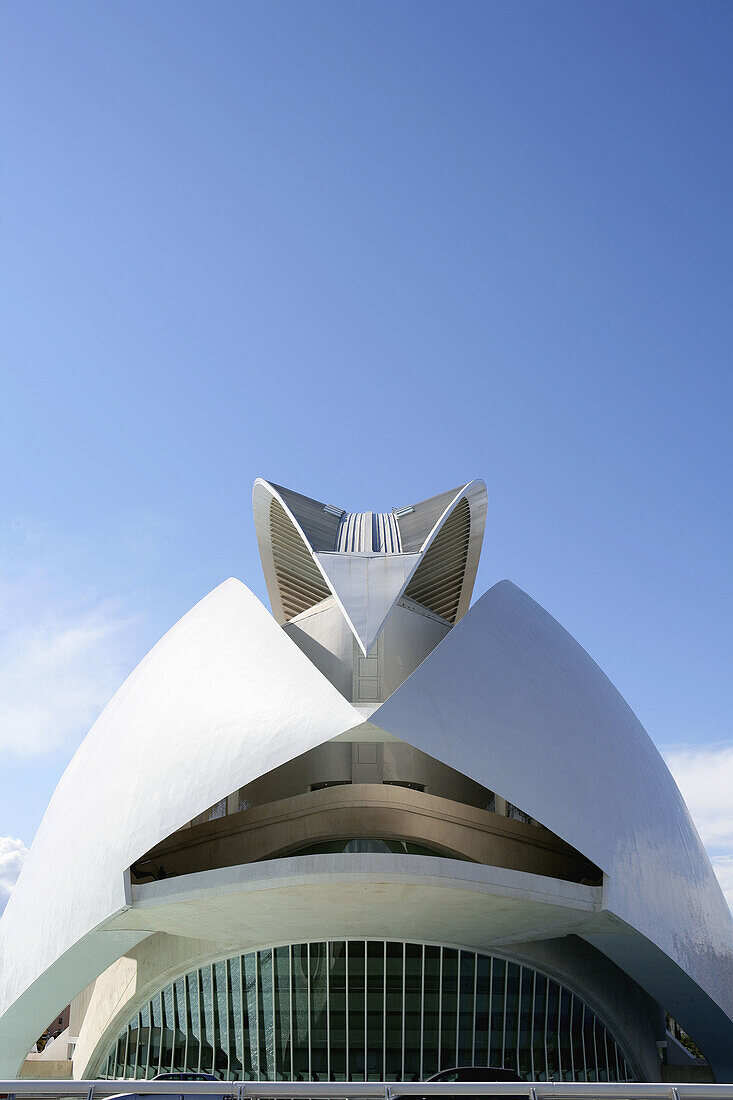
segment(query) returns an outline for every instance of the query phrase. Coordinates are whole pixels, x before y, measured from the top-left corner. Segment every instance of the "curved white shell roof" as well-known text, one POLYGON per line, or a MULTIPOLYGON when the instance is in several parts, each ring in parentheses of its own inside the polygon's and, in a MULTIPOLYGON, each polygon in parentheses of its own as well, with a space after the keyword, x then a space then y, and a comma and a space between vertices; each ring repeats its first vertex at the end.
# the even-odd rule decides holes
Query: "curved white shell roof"
MULTIPOLYGON (((587 937, 640 983, 699 1039, 720 1074, 733 1076, 733 922, 684 803, 664 763, 631 710, 590 657, 547 613, 508 581, 491 589, 372 717, 372 724, 454 767, 522 807, 604 870, 603 907, 616 931, 587 937)), ((242 583, 231 579, 208 595, 156 645, 120 689, 86 738, 57 787, 0 926, 0 1075, 12 1076, 47 1020, 112 961, 149 933, 147 929, 114 932, 108 924, 132 903, 124 876, 131 863, 231 790, 361 723, 361 716, 316 669, 242 583)))
POLYGON ((0 1017, 0 1075, 12 1076, 49 1019, 140 936, 102 930, 105 921, 129 904, 124 874, 134 860, 232 790, 360 722, 362 717, 323 677, 242 583, 231 578, 207 595, 162 638, 126 680, 85 738, 55 791, 0 924, 0 1017))
POLYGON ((398 690, 372 715, 371 722, 502 794, 585 855, 605 872, 603 907, 638 936, 610 935, 588 938, 631 975, 706 1046, 707 1057, 733 1073, 733 920, 690 814, 665 763, 631 709, 584 649, 544 610, 516 586, 505 580, 491 588, 398 690))

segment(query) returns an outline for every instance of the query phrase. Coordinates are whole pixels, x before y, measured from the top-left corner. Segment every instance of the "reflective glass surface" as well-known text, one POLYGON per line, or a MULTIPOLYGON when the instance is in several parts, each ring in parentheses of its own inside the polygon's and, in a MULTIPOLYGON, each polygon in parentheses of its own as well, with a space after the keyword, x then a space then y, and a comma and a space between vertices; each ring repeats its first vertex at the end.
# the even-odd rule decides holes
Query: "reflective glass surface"
POLYGON ((101 1077, 150 1078, 161 1072, 204 1071, 224 1080, 311 1080, 315 1081, 420 1080, 459 1064, 513 1069, 527 1080, 623 1081, 634 1079, 618 1042, 591 1010, 575 994, 541 972, 509 960, 449 947, 392 941, 336 940, 283 946, 225 959, 192 971, 160 990, 133 1015, 103 1060, 101 1077))

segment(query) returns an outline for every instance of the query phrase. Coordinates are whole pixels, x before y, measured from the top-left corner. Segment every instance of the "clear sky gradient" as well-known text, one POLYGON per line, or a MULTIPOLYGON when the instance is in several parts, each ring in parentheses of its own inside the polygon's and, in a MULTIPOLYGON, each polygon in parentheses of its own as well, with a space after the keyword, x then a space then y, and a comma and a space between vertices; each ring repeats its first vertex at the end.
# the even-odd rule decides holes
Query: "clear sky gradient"
POLYGON ((3 387, 0 405, 0 836, 29 844, 62 768, 109 695, 161 634, 220 580, 235 574, 266 600, 251 516, 251 484, 258 474, 348 509, 388 510, 481 476, 488 482, 489 520, 476 594, 508 576, 556 616, 602 666, 681 773, 704 769, 691 799, 722 877, 733 874, 731 379, 733 240, 733 7, 730 3, 354 2, 10 2, 1 10, 3 387))

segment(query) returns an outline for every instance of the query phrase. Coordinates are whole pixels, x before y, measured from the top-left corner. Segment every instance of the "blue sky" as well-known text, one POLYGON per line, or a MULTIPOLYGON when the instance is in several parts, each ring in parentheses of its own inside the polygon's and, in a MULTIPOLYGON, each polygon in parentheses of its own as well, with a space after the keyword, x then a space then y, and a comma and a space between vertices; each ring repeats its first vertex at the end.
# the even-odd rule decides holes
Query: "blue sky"
POLYGON ((733 8, 726 3, 356 2, 11 2, 0 13, 3 374, 0 437, 0 891, 11 882, 57 779, 89 725, 126 674, 168 627, 220 580, 235 574, 266 600, 251 520, 250 487, 258 474, 351 510, 399 506, 480 476, 488 482, 489 522, 476 593, 509 576, 556 616, 603 667, 671 761, 726 887, 733 893, 733 802, 731 491, 732 77, 733 8))

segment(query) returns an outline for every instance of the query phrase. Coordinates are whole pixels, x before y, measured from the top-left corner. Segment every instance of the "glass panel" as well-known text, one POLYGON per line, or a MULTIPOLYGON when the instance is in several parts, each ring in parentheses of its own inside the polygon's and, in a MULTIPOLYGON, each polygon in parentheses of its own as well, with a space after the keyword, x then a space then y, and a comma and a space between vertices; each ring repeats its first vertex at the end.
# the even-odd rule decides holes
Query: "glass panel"
POLYGON ((553 981, 548 981, 547 996, 547 1018, 546 1039, 549 1080, 559 1080, 559 1065, 558 1042, 559 990, 557 983, 553 981))
POLYGON ((308 945, 293 945, 292 950, 292 978, 291 1001, 293 1005, 293 1019, 294 1035, 293 1056, 295 1081, 309 1080, 309 1042, 308 983, 308 945))
POLYGON ((403 997, 403 944, 390 942, 386 946, 386 1017, 385 1054, 386 1080, 400 1080, 402 1071, 402 1029, 403 997))
POLYGON ((485 956, 477 956, 476 963, 477 974, 476 987, 475 1049, 473 1060, 474 1064, 480 1066, 488 1066, 489 1062, 489 998, 490 976, 490 959, 485 956))
POLYGON ((457 1022, 458 966, 458 952, 454 949, 444 947, 442 963, 441 1033, 440 1042, 440 1069, 446 1069, 455 1066, 457 1062, 457 1053, 457 1022))
POLYGON ((405 944, 405 969, 404 973, 405 995, 404 1036, 404 1056, 403 1078, 408 1081, 416 1081, 420 1079, 421 1027, 422 967, 422 946, 414 944, 405 944))
POLYGON ((459 1007, 458 1030, 458 1048, 456 1064, 467 1066, 473 1064, 474 997, 475 967, 475 955, 464 951, 460 953, 459 972, 459 1007))
POLYGON ((593 1014, 587 1007, 584 1012, 583 1035, 585 1048, 587 1071, 587 1080, 591 1082, 597 1081, 597 1073, 594 1044, 594 1025, 595 1019, 593 1014))
POLYGON ((383 1058, 384 1040, 383 1033, 384 1011, 384 987, 385 943, 370 940, 367 944, 367 1075, 369 1080, 383 1080, 383 1058))
POLYGON ((570 1013, 571 1001, 571 994, 565 989, 561 989, 559 1031, 560 1076, 562 1081, 573 1081, 573 1063, 571 1047, 570 1013))
POLYGON ((186 1013, 185 990, 185 978, 180 978, 174 984, 174 1036, 173 1067, 174 1071, 182 1072, 187 1068, 186 1063, 186 1013))
POLYGON ((147 1075, 148 1059, 148 1053, 150 1038, 150 1006, 147 1005, 141 1010, 139 1018, 138 1041, 136 1072, 135 1077, 144 1079, 147 1075))
POLYGON ((329 998, 330 1058, 330 1079, 337 1081, 347 1080, 347 1001, 346 946, 344 941, 336 941, 328 944, 329 972, 329 998))
POLYGON ((242 957, 243 965, 244 996, 243 1001, 245 1048, 245 1080, 255 1080, 259 1079, 258 1011, 257 998, 257 959, 255 953, 249 953, 242 957))
POLYGON ((173 1045, 175 1029, 175 1023, 173 1003, 173 986, 167 986, 163 992, 163 1029, 161 1039, 161 1072, 170 1072, 173 1055, 173 1045))
POLYGON ((186 975, 188 1007, 188 1023, 187 1068, 192 1071, 198 1071, 200 1062, 201 1036, 199 986, 199 972, 195 971, 186 975))
POLYGON ((325 942, 311 944, 309 952, 310 1003, 311 1081, 328 1081, 328 1045, 327 976, 328 962, 325 942))
POLYGON ((425 946, 423 1021, 423 1055, 422 1076, 423 1080, 439 1071, 439 1013, 440 991, 440 966, 441 948, 429 945, 425 946))
POLYGON ((532 1031, 533 1013, 534 985, 535 971, 522 966, 520 977, 520 1007, 518 1029, 518 1073, 526 1080, 532 1079, 532 1053, 533 1035, 532 1031))
POLYGON ((275 1005, 275 1079, 280 1080, 291 1080, 290 1047, 290 952, 288 947, 277 947, 275 951, 275 987, 274 991, 275 1005))
POLYGON ((162 999, 160 993, 150 1001, 150 1037, 148 1071, 147 1076, 151 1078, 158 1073, 158 1068, 160 1056, 162 1027, 162 999))
POLYGON ((107 1075, 144 1078, 169 1069, 213 1072, 222 1080, 257 1079, 339 1081, 420 1079, 457 1065, 485 1065, 516 1070, 525 1080, 606 1081, 632 1076, 612 1036, 584 1003, 546 975, 510 961, 447 947, 397 942, 340 940, 280 947, 231 959, 193 971, 164 988, 134 1016, 106 1053, 99 1072, 107 1075))
POLYGON ((490 1065, 495 1068, 501 1068, 503 1064, 504 1006, 504 999, 506 975, 506 965, 503 959, 493 959, 493 965, 490 1028, 490 1065))
POLYGON ((271 950, 257 952, 258 972, 258 1019, 260 1080, 274 1080, 275 1074, 274 1027, 273 978, 273 954, 271 950))
POLYGON ((503 1057, 503 1067, 516 1071, 517 1065, 518 1024, 519 1016, 519 981, 520 969, 517 964, 507 961, 506 968, 504 1026, 505 1031, 503 1057))
MULTIPOLYGON (((348 1079, 352 1081, 365 1081, 365 1054, 366 1038, 365 1034, 366 1016, 365 942, 349 942, 348 947, 348 964, 347 968, 348 982, 348 1011, 347 1015, 348 1025, 348 1079)), ((334 1069, 332 1064, 332 1074, 334 1069)))
POLYGON ((226 963, 222 961, 215 964, 213 968, 215 1020, 214 1041, 214 1073, 217 1078, 223 1080, 228 1080, 228 1028, 229 1024, 227 1000, 226 963))
POLYGON ((212 968, 207 966, 200 971, 200 997, 202 1026, 201 1049, 201 1071, 213 1073, 214 1057, 214 1021, 213 1017, 214 1009, 212 981, 212 968))

